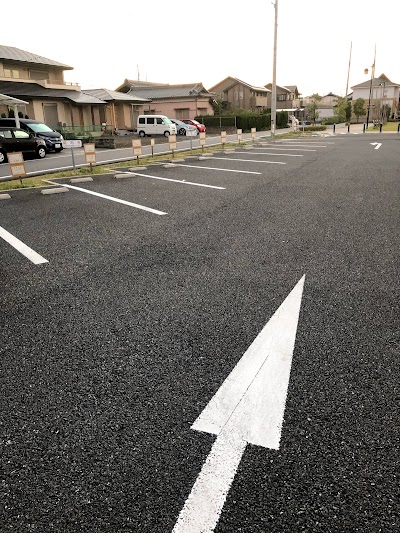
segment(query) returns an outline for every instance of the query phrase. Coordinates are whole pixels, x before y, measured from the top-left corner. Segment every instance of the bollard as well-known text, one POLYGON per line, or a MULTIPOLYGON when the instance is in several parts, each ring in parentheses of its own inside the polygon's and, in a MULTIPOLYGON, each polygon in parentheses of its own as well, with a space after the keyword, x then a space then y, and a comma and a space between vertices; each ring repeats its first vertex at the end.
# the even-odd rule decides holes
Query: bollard
POLYGON ((350 123, 348 123, 348 132, 350 132, 350 123))
POLYGON ((397 131, 399 134, 400 128, 400 122, 398 125, 397 131))
POLYGON ((365 133, 366 129, 366 125, 364 122, 363 127, 363 133, 365 133))
POLYGON ((333 133, 335 133, 336 125, 337 124, 333 124, 333 133))
POLYGON ((382 131, 382 121, 380 124, 380 134, 382 131))

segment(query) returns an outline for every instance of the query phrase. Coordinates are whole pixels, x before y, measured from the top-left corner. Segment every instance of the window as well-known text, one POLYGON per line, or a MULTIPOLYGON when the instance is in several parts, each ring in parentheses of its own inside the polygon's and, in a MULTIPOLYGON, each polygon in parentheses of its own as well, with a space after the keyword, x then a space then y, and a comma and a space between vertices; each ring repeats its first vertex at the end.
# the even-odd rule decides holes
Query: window
POLYGON ((190 109, 186 108, 182 108, 180 109, 175 109, 175 114, 176 118, 180 120, 189 116, 190 116, 190 109))
POLYGON ((22 139, 26 139, 30 137, 28 133, 22 130, 17 130, 19 129, 15 130, 14 129, 14 134, 15 138, 22 139))
POLYGON ((156 117, 158 118, 155 120, 157 120, 157 124, 163 124, 163 120, 159 117, 156 117))
POLYGON ((238 100, 238 93, 236 90, 234 93, 234 100, 238 100))
POLYGON ((139 124, 145 124, 145 119, 144 117, 140 117, 139 120, 139 124))
POLYGON ((4 69, 4 75, 5 77, 14 78, 18 79, 20 76, 19 77, 19 72, 18 70, 10 69, 4 69))
POLYGON ((147 124, 154 124, 155 122, 155 118, 153 117, 147 117, 147 124))
POLYGON ((201 115, 207 115, 207 108, 198 108, 198 114, 201 115))
POLYGON ((4 131, 0 131, 0 136, 4 138, 8 138, 8 139, 12 138, 12 135, 10 130, 2 130, 4 131))
POLYGON ((286 94, 281 94, 277 95, 277 100, 280 101, 286 101, 286 94))
POLYGON ((239 93, 239 99, 242 100, 243 100, 243 93, 241 90, 239 93))

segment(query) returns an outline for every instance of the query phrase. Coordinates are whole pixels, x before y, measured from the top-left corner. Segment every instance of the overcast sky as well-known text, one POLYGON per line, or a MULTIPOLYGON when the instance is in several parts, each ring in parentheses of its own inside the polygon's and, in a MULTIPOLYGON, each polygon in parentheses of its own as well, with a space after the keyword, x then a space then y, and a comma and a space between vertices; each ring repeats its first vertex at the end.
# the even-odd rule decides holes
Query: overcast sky
MULTIPOLYGON (((274 10, 271 0, 197 0, 153 0, 146 2, 138 0, 115 0, 111 2, 94 2, 71 0, 53 5, 47 4, 39 5, 31 0, 18 0, 18 14, 12 10, 0 30, 0 44, 20 48, 72 66, 74 70, 65 72, 65 81, 78 82, 82 88, 107 88, 113 90, 127 78, 144 80, 167 83, 187 83, 202 82, 208 89, 226 77, 233 76, 250 84, 262 86, 272 81, 273 57, 274 10)), ((352 52, 349 87, 370 79, 363 70, 372 66, 376 42, 376 77, 383 73, 394 82, 400 83, 400 68, 398 34, 400 19, 400 0, 278 0, 277 85, 296 85, 303 97, 318 92, 321 96, 330 92, 345 95, 351 42, 352 52)))

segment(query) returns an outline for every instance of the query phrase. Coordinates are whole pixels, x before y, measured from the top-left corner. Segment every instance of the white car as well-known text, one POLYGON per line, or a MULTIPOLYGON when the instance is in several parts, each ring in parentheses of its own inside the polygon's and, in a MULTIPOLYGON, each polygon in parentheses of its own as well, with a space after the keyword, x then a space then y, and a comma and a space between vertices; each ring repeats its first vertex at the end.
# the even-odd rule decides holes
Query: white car
POLYGON ((176 126, 178 135, 182 135, 195 136, 199 133, 196 127, 192 125, 188 124, 185 123, 177 119, 170 119, 176 126))

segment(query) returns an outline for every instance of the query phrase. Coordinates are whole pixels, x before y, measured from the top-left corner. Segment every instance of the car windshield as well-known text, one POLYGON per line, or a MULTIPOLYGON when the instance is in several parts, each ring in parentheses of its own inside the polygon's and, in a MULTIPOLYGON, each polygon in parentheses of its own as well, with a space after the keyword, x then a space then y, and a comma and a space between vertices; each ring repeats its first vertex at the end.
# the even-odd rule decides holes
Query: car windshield
POLYGON ((177 119, 174 119, 174 122, 178 125, 182 126, 186 126, 187 125, 183 122, 177 119))
POLYGON ((195 124, 201 125, 200 124, 198 121, 194 120, 191 121, 195 124))
POLYGON ((46 125, 41 123, 29 123, 29 128, 31 128, 34 132, 38 133, 39 132, 52 132, 53 130, 46 125))
POLYGON ((164 123, 167 124, 173 124, 171 120, 169 118, 165 117, 166 118, 163 118, 164 123))

